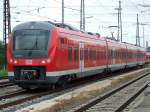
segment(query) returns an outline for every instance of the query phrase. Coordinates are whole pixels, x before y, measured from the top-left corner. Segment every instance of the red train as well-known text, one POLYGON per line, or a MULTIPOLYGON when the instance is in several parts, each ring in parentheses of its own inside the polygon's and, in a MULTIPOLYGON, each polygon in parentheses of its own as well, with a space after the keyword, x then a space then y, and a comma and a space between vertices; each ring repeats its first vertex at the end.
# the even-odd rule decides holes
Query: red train
POLYGON ((46 87, 52 84, 57 84, 62 85, 66 82, 77 78, 89 76, 94 74, 101 73, 105 71, 112 71, 142 65, 146 64, 146 53, 144 49, 127 43, 123 43, 110 39, 102 37, 98 34, 86 33, 79 31, 72 27, 67 25, 61 24, 57 24, 49 22, 26 22, 28 23, 23 23, 19 25, 14 28, 11 35, 10 34, 7 50, 8 75, 10 80, 18 85, 23 88, 38 87, 46 87))
POLYGON ((146 52, 146 63, 150 63, 150 52, 146 52))

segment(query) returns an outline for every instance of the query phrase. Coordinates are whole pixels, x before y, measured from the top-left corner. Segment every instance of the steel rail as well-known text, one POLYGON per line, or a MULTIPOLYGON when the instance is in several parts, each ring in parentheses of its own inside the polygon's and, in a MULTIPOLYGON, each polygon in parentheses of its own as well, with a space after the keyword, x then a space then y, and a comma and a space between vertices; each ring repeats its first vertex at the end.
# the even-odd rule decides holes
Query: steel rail
POLYGON ((2 95, 0 97, 0 101, 6 99, 20 95, 25 93, 27 91, 22 89, 21 90, 15 91, 8 94, 2 95))
MULTIPOLYGON (((82 104, 82 105, 72 109, 69 111, 67 112, 82 112, 87 110, 91 107, 97 104, 97 103, 101 103, 100 102, 105 100, 112 95, 113 95, 119 91, 123 89, 137 81, 143 78, 144 78, 144 77, 149 75, 149 73, 147 73, 143 75, 138 77, 138 78, 132 80, 122 85, 121 85, 118 87, 112 90, 107 92, 102 95, 95 97, 97 98, 92 99, 86 103, 84 104, 82 104)), ((142 92, 147 86, 147 84, 145 84, 136 94, 131 97, 131 99, 130 99, 122 105, 115 111, 118 112, 119 112, 126 107, 126 105, 130 102, 142 92)))
POLYGON ((9 77, 7 76, 0 76, 0 80, 7 79, 9 77))
MULTIPOLYGON (((102 77, 101 78, 96 76, 96 77, 91 79, 91 77, 89 81, 88 77, 86 81, 85 79, 83 80, 78 81, 80 82, 76 81, 72 83, 74 84, 69 84, 69 86, 65 88, 57 88, 53 90, 45 91, 47 92, 42 92, 38 94, 35 95, 34 93, 32 96, 28 96, 24 98, 18 99, 14 101, 11 101, 6 103, 0 104, 0 109, 5 108, 7 108, 9 106, 13 106, 24 102, 38 98, 43 96, 50 95, 51 95, 51 98, 53 98, 57 96, 65 93, 69 91, 71 91, 75 89, 79 88, 85 85, 92 83, 96 81, 100 81, 108 78, 113 77, 112 75, 113 74, 115 78, 116 75, 117 77, 117 75, 113 73, 105 75, 102 77)), ((1 99, 4 98, 2 99, 8 98, 15 97, 15 93, 14 95, 7 95, 7 97, 3 96, 4 97, 0 97, 1 99)), ((17 96, 21 95, 19 94, 21 93, 17 93, 16 97, 17 96)), ((22 92, 21 94, 25 94, 27 92, 22 92)), ((118 75, 120 75, 119 72, 118 75)))
POLYGON ((0 82, 0 88, 3 88, 7 86, 11 86, 14 85, 14 84, 8 81, 3 81, 5 82, 0 82))

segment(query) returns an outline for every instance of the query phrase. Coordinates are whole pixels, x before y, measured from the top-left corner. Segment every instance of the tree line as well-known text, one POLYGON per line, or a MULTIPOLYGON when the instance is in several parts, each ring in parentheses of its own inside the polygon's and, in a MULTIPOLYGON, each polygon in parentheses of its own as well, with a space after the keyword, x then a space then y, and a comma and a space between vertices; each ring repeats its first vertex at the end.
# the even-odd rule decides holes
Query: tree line
POLYGON ((2 41, 0 41, 0 69, 4 68, 5 62, 5 54, 4 56, 5 51, 3 50, 5 50, 4 45, 2 41))

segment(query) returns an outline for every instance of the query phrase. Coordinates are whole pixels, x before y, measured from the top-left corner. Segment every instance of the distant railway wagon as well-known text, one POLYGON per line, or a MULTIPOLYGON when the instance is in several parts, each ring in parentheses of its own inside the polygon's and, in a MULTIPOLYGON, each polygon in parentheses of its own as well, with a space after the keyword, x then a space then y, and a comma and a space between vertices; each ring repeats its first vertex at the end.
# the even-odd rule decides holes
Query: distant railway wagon
POLYGON ((149 63, 150 63, 150 52, 146 52, 146 62, 149 63))
POLYGON ((144 49, 127 43, 123 43, 110 39, 99 36, 101 35, 95 34, 82 32, 70 26, 63 24, 57 24, 49 22, 27 22, 19 25, 14 28, 11 35, 10 34, 7 50, 8 76, 10 80, 18 85, 23 88, 29 88, 34 86, 37 87, 46 87, 52 84, 56 84, 63 85, 68 81, 73 80, 78 78, 109 71, 113 71, 121 69, 125 69, 129 67, 140 66, 145 64, 147 60, 146 57, 146 53, 144 49))

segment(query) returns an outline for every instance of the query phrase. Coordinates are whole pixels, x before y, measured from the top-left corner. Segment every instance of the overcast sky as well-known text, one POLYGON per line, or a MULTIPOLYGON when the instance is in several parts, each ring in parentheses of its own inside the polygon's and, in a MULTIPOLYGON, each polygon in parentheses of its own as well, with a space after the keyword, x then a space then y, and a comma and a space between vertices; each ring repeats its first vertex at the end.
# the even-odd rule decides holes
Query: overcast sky
MULTIPOLYGON (((44 21, 52 21, 61 22, 61 0, 10 0, 11 12, 11 20, 12 28, 18 24, 28 21, 39 21, 37 20, 44 21)), ((114 36, 117 36, 117 29, 115 28, 111 29, 107 27, 112 26, 116 26, 117 24, 117 10, 114 9, 118 7, 118 0, 85 0, 85 7, 86 27, 86 31, 95 32, 97 32, 104 36, 110 36, 110 32, 114 32, 114 36)), ((138 12, 139 16, 139 22, 142 23, 146 23, 145 28, 145 36, 146 40, 148 40, 150 45, 150 15, 150 0, 122 0, 122 11, 123 33, 123 41, 124 41, 135 44, 136 30, 136 15, 138 12)), ((68 23, 78 28, 79 28, 80 24, 79 25, 80 19, 80 0, 64 0, 65 2, 65 23, 68 23)), ((0 0, 0 20, 1 18, 0 25, 1 25, 0 32, 0 38, 2 41, 3 33, 3 28, 2 30, 3 22, 3 5, 2 0, 0 0)), ((142 39, 143 34, 142 27, 143 26, 140 26, 140 35, 142 39)), ((141 39, 141 44, 143 43, 141 39)))

